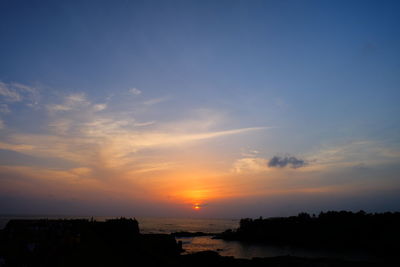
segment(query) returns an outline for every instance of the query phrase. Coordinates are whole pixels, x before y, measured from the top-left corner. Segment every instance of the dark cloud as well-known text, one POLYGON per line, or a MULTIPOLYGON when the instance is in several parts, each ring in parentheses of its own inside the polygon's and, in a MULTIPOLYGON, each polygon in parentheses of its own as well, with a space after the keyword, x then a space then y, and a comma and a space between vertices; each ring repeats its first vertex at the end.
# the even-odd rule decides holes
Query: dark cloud
POLYGON ((288 166, 294 168, 299 168, 304 166, 308 164, 307 163, 305 160, 299 159, 293 156, 287 156, 283 157, 277 156, 273 156, 268 163, 269 168, 270 167, 283 168, 288 166))

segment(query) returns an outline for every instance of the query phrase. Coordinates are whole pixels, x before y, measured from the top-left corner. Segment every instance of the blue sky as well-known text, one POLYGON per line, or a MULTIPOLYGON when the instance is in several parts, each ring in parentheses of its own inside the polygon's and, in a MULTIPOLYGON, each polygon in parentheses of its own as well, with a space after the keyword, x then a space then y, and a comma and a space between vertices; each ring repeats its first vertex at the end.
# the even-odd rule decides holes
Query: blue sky
POLYGON ((399 189, 400 131, 400 63, 400 4, 395 1, 12 1, 2 0, 0 4, 0 137, 0 197, 2 210, 7 213, 52 213, 56 210, 67 213, 143 213, 147 215, 162 215, 164 210, 180 216, 249 216, 290 214, 304 210, 343 209, 389 210, 400 208, 392 190, 399 189), (289 164, 277 168, 268 164, 275 155, 284 161, 292 157, 305 162, 304 166, 295 168, 289 164), (201 215, 185 208, 196 204, 204 206, 201 215), (228 206, 236 208, 238 203, 246 203, 240 210, 227 212, 228 206), (265 208, 254 209, 256 203, 263 203, 265 208), (55 201, 61 204, 51 207, 47 203, 55 201), (111 201, 97 198, 102 193, 111 201), (321 205, 310 205, 320 198, 321 205), (373 206, 377 197, 382 202, 373 206))

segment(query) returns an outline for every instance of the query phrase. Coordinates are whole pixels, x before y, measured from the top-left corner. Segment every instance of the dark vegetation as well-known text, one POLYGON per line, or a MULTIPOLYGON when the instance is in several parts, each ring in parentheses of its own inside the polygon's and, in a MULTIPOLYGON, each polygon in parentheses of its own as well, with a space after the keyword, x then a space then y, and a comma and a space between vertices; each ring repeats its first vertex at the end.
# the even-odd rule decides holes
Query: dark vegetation
POLYGON ((200 236, 206 233, 198 233, 178 232, 173 235, 159 234, 141 234, 137 220, 121 218, 99 222, 92 220, 11 220, 4 230, 0 230, 0 266, 140 266, 279 266, 397 266, 398 261, 394 256, 398 250, 400 213, 368 214, 361 212, 356 213, 346 212, 327 212, 314 217, 304 213, 295 216, 286 218, 254 219, 242 219, 239 228, 234 231, 230 230, 218 235, 220 238, 240 240, 248 242, 262 242, 308 246, 351 247, 360 247, 379 252, 385 251, 386 257, 380 262, 353 262, 331 259, 310 259, 287 256, 267 258, 255 258, 251 260, 220 256, 217 252, 209 251, 186 255, 179 255, 182 251, 181 244, 176 242, 174 236, 200 236))
POLYGON ((293 245, 305 247, 327 248, 338 249, 349 249, 351 248, 362 249, 370 253, 374 253, 382 255, 394 255, 398 253, 400 248, 400 212, 391 213, 369 214, 362 211, 356 213, 344 211, 337 212, 333 211, 321 212, 318 216, 301 213, 297 216, 281 218, 253 219, 241 219, 240 226, 236 231, 228 230, 216 237, 228 240, 235 240, 276 244, 293 245))

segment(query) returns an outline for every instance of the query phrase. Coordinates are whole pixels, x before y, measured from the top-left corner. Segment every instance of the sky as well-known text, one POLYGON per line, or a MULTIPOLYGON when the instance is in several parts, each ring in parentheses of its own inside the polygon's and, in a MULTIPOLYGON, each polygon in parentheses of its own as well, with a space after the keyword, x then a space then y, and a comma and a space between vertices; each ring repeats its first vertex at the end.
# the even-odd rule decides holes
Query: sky
POLYGON ((328 210, 364 210, 369 212, 400 211, 400 1, 236 1, 110 1, 36 1, 0 0, 0 214, 29 214, 241 218, 246 217, 295 215, 300 212, 316 212, 328 210))

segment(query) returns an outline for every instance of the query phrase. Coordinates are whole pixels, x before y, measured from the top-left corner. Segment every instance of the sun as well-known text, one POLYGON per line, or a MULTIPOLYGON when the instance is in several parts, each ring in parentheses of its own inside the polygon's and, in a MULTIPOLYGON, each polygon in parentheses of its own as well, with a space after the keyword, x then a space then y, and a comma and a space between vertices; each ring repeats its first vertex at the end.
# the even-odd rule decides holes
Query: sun
POLYGON ((196 211, 199 211, 201 208, 200 204, 194 204, 192 208, 196 211))

